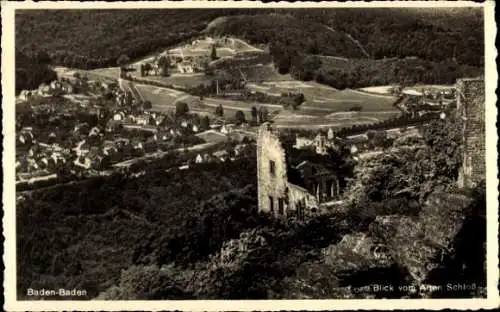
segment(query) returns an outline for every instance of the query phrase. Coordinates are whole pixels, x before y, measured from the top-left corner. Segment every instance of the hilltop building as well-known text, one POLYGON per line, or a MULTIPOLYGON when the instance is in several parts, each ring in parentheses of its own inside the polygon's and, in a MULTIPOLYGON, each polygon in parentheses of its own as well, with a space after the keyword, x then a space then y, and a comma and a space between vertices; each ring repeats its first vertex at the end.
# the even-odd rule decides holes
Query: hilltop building
POLYGON ((278 131, 271 128, 271 123, 265 123, 260 127, 257 142, 257 168, 258 190, 258 205, 259 211, 273 214, 278 217, 294 217, 301 220, 308 215, 319 213, 324 206, 339 199, 340 193, 340 176, 330 167, 326 157, 322 155, 308 153, 294 148, 286 150, 281 142, 278 131))
POLYGON ((485 87, 484 78, 474 78, 470 79, 461 79, 457 80, 457 113, 463 124, 463 162, 461 171, 460 171, 458 184, 462 187, 473 187, 485 179, 486 175, 485 140, 485 87))

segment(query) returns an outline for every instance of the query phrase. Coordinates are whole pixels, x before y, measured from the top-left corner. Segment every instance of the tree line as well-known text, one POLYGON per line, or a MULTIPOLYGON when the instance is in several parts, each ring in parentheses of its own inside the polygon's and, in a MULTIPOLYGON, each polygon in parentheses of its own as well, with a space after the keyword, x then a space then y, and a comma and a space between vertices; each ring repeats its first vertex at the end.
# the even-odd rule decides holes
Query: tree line
POLYGON ((49 60, 44 53, 36 55, 32 58, 28 57, 18 50, 16 50, 15 61, 15 88, 16 94, 23 90, 30 90, 37 89, 40 84, 52 82, 57 79, 57 73, 48 66, 49 60))

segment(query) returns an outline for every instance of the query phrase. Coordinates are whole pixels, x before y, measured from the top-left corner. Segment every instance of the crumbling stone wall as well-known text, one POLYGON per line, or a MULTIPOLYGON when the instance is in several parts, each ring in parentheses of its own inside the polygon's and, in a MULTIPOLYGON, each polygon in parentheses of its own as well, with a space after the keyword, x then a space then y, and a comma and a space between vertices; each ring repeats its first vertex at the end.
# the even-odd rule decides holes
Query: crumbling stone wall
POLYGON ((298 209, 301 209, 300 213, 302 217, 310 215, 314 208, 318 208, 318 202, 316 198, 305 189, 293 184, 288 181, 286 156, 286 152, 282 145, 277 132, 271 128, 271 124, 267 123, 261 126, 259 130, 257 142, 257 170, 258 192, 258 210, 267 213, 271 212, 275 215, 284 217, 297 216, 298 209), (271 170, 271 162, 273 162, 274 170, 271 170), (280 214, 280 203, 283 210, 280 214), (271 211, 271 202, 273 207, 271 211))
POLYGON ((291 183, 288 183, 287 196, 288 194, 288 211, 297 211, 300 205, 304 208, 303 212, 304 216, 311 215, 311 209, 318 207, 318 202, 315 196, 311 194, 305 189, 299 186, 295 185, 291 183))
POLYGON ((271 212, 270 197, 272 197, 274 212, 277 213, 279 201, 280 197, 283 201, 286 197, 286 191, 288 182, 287 177, 286 155, 279 138, 276 133, 272 130, 270 123, 264 123, 259 130, 257 144, 257 170, 258 192, 258 205, 259 211, 267 212, 271 212), (274 175, 271 171, 271 161, 274 162, 274 175))
POLYGON ((460 187, 472 187, 485 178, 486 169, 485 146, 485 89, 484 78, 475 78, 473 79, 461 79, 457 80, 457 111, 459 118, 463 123, 463 162, 458 183, 460 187))

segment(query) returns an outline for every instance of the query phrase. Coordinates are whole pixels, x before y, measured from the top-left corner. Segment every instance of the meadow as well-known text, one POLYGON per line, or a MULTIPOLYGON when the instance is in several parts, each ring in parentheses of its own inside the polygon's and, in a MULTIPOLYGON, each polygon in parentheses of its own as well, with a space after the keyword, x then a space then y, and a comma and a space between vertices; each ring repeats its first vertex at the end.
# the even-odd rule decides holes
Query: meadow
POLYGON ((360 107, 361 111, 366 112, 398 112, 393 106, 396 97, 385 95, 378 95, 351 89, 339 90, 313 82, 305 82, 293 81, 271 81, 260 83, 253 83, 246 86, 252 90, 267 93, 273 95, 278 95, 284 92, 296 92, 303 93, 305 97, 305 102, 299 108, 298 115, 305 115, 303 114, 323 116, 329 113, 349 111, 356 107, 360 107))
POLYGON ((201 84, 206 84, 210 82, 210 80, 206 78, 205 74, 200 73, 198 74, 174 74, 170 76, 166 77, 158 76, 153 76, 141 77, 141 79, 145 79, 159 82, 172 85, 177 85, 181 86, 185 88, 191 88, 199 86, 201 84))
POLYGON ((57 73, 58 77, 62 77, 69 78, 74 77, 74 73, 78 73, 82 76, 86 76, 90 80, 105 82, 109 83, 114 82, 118 79, 119 75, 119 68, 115 67, 103 68, 91 70, 83 70, 57 66, 52 69, 57 73))
POLYGON ((400 113, 396 111, 374 112, 341 112, 319 115, 309 115, 288 111, 282 111, 274 120, 275 125, 280 128, 295 128, 310 129, 339 128, 352 126, 358 124, 373 124, 396 116, 400 113))

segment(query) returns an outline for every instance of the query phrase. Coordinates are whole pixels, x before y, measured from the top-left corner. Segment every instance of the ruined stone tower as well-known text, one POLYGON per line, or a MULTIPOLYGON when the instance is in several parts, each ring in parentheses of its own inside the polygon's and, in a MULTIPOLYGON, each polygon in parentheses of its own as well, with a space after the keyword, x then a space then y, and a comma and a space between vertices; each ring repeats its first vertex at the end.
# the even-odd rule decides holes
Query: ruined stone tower
POLYGON ((459 177, 458 183, 460 187, 473 187, 479 182, 485 179, 486 169, 485 146, 485 89, 484 78, 474 78, 470 79, 459 79, 456 84, 457 92, 457 112, 459 119, 463 124, 463 162, 459 177))
POLYGON ((279 217, 287 217, 294 216, 301 219, 305 216, 315 212, 318 206, 318 201, 313 194, 309 193, 305 188, 290 182, 288 175, 287 153, 282 145, 278 132, 272 128, 270 123, 266 123, 260 126, 257 142, 257 170, 258 192, 258 210, 261 212, 269 213, 279 217))
POLYGON ((276 210, 283 210, 283 203, 287 187, 287 177, 286 154, 277 135, 271 128, 270 123, 264 123, 259 130, 257 144, 257 164, 258 194, 258 199, 259 211, 276 213, 276 210))

